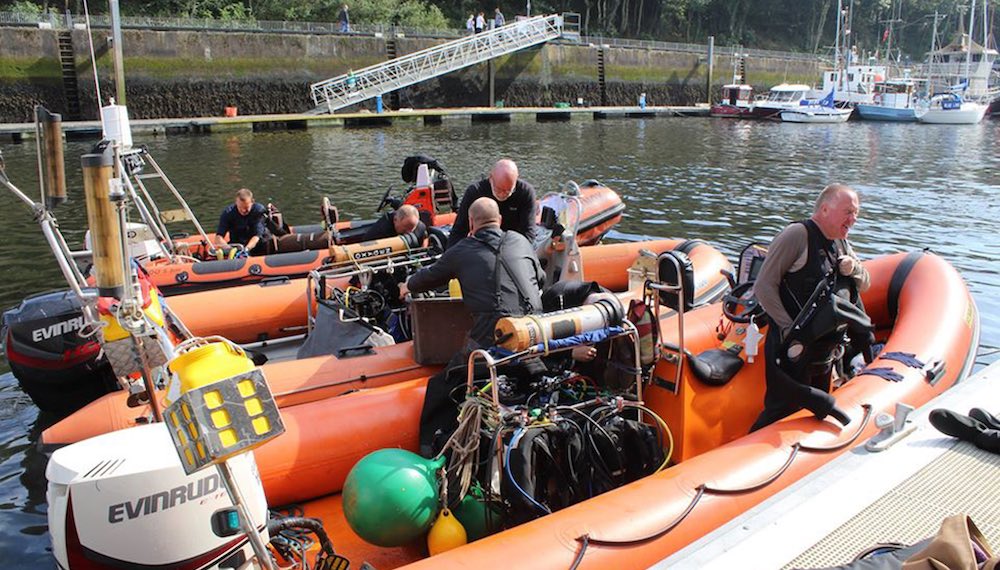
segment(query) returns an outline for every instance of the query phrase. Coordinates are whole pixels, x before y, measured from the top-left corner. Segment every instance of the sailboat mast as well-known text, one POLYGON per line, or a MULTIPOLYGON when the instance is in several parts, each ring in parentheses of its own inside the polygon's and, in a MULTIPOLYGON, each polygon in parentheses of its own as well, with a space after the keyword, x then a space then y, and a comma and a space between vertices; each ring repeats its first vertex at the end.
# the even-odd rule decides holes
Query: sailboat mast
POLYGON ((966 70, 965 77, 966 88, 968 88, 970 78, 972 45, 973 41, 975 20, 976 0, 972 0, 971 4, 969 26, 969 30, 968 41, 966 45, 966 52, 967 56, 966 61, 966 70))
POLYGON ((834 61, 835 72, 835 76, 838 82, 842 81, 841 50, 841 31, 843 16, 843 11, 842 0, 838 0, 837 9, 834 61))
POLYGON ((126 105, 126 100, 125 81, 123 60, 122 39, 119 4, 118 0, 109 0, 112 27, 113 57, 115 73, 115 80, 118 105, 126 105))

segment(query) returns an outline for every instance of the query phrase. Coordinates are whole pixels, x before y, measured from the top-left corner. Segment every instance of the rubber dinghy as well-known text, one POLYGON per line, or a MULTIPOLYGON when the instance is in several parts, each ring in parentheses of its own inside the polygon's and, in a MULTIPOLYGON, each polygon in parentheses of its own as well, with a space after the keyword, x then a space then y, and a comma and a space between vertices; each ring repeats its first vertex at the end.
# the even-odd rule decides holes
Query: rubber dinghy
MULTIPOLYGON (((316 401, 364 388, 372 388, 431 375, 441 369, 442 359, 430 364, 416 354, 413 341, 373 349, 370 353, 340 357, 332 355, 312 357, 264 364, 262 368, 277 402, 282 408, 316 401)), ((684 254, 690 261, 691 307, 717 302, 727 290, 729 285, 724 273, 732 271, 732 265, 722 253, 704 241, 675 239, 623 243, 581 248, 585 279, 620 293, 626 305, 638 292, 629 290, 628 268, 635 264, 643 249, 654 253, 677 252, 684 254)), ((170 306, 198 336, 217 334, 228 338, 251 339, 283 325, 266 321, 272 316, 262 316, 257 312, 269 307, 272 293, 291 294, 286 317, 295 324, 304 324, 306 294, 297 294, 291 286, 267 287, 248 286, 224 291, 211 291, 171 298, 170 306), (188 306, 176 301, 210 298, 204 305, 188 306), (240 309, 231 311, 211 310, 220 303, 240 309)), ((40 439, 46 445, 68 444, 111 431, 123 429, 145 422, 152 415, 148 405, 129 407, 127 392, 117 391, 102 396, 45 430, 40 439)), ((668 323, 674 312, 665 310, 662 314, 663 327, 677 326, 668 323)))
MULTIPOLYGON (((296 504, 306 516, 321 518, 339 555, 358 565, 364 560, 376 568, 507 568, 514 553, 522 555, 517 564, 527 568, 635 568, 653 565, 871 437, 878 431, 871 418, 901 402, 918 407, 964 378, 971 369, 978 341, 979 323, 976 306, 963 280, 947 262, 932 253, 888 255, 865 263, 873 282, 862 298, 885 346, 877 358, 833 393, 839 407, 852 419, 844 428, 800 412, 747 436, 747 431, 762 408, 764 362, 746 358, 747 326, 728 324, 723 312, 733 315, 734 298, 685 312, 682 326, 663 328, 658 347, 661 355, 641 391, 645 418, 662 417, 659 429, 632 423, 630 429, 672 433, 672 450, 655 458, 670 457, 656 472, 557 510, 561 489, 558 474, 529 488, 512 480, 510 451, 533 429, 530 413, 497 439, 506 451, 507 470, 498 475, 509 506, 526 498, 541 507, 533 519, 428 558, 423 540, 395 547, 377 547, 355 535, 357 493, 355 474, 350 475, 350 501, 342 496, 349 473, 368 453, 389 448, 416 450, 421 406, 426 379, 417 379, 283 409, 284 433, 255 450, 257 469, 269 506, 296 504)), ((142 489, 122 486, 124 494, 112 492, 113 478, 130 476, 140 466, 119 457, 141 452, 142 442, 170 442, 164 427, 146 425, 121 434, 135 434, 125 447, 112 446, 120 434, 108 434, 56 453, 50 464, 50 522, 55 556, 62 561, 73 557, 146 563, 155 553, 158 563, 194 559, 194 554, 217 543, 216 559, 246 543, 212 536, 210 522, 193 515, 199 501, 172 501, 131 523, 123 513, 140 510, 142 489), (149 540, 161 540, 149 533, 154 523, 161 532, 174 527, 210 535, 211 540, 174 542, 174 554, 144 552, 130 540, 110 541, 146 527, 149 540), (109 476, 93 470, 105 461, 119 471, 109 476)), ((212 482, 202 473, 181 481, 192 493, 212 482)), ((635 400, 605 400, 608 418, 616 407, 636 407, 635 400)), ((249 501, 260 518, 263 497, 251 492, 249 501)), ((173 471, 182 474, 179 461, 173 458, 173 471)))
MULTIPOLYGON (((428 238, 432 241, 447 239, 439 227, 453 225, 456 213, 442 211, 443 207, 437 197, 439 190, 429 186, 415 188, 408 193, 404 202, 416 206, 429 227, 429 237, 418 232, 371 241, 360 241, 370 222, 337 222, 333 220, 324 225, 291 227, 292 233, 273 240, 272 254, 219 260, 212 255, 214 249, 200 237, 190 237, 177 242, 186 254, 173 259, 160 258, 149 260, 143 264, 151 279, 166 295, 236 286, 284 277, 301 277, 322 265, 335 262, 368 260, 375 252, 402 252, 421 247, 428 238), (328 231, 329 226, 337 227, 337 232, 328 231)), ((620 219, 625 206, 615 191, 591 180, 579 186, 579 201, 583 210, 577 230, 577 240, 580 245, 596 244, 620 219)), ((450 195, 449 187, 445 187, 445 197, 450 195)), ((210 240, 215 234, 208 234, 210 240)))

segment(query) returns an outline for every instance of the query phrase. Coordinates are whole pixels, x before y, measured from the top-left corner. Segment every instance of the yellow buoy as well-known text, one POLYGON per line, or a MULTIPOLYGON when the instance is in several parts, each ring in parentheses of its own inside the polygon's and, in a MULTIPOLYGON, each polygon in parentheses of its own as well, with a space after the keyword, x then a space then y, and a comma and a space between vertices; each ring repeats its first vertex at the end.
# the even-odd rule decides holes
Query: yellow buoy
POLYGON ((467 543, 467 535, 465 530, 461 523, 457 520, 446 507, 439 514, 427 536, 427 543, 429 552, 431 556, 444 552, 463 545, 467 543))
POLYGON ((170 370, 176 373, 181 383, 181 394, 197 388, 240 374, 248 372, 254 369, 254 364, 246 355, 243 350, 227 342, 212 342, 179 355, 169 363, 170 370))

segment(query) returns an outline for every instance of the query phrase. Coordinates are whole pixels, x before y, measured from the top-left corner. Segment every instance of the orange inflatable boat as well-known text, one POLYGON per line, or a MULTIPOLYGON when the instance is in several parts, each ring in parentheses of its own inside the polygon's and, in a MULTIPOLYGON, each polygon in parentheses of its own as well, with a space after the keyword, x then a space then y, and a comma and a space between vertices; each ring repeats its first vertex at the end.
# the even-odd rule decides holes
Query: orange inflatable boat
POLYGON ((978 311, 964 282, 949 264, 933 254, 890 255, 866 263, 873 281, 863 300, 885 346, 876 359, 832 393, 839 407, 849 414, 851 422, 843 427, 800 412, 747 436, 748 429, 762 408, 764 362, 747 362, 727 379, 708 384, 695 371, 708 350, 721 349, 744 360, 746 327, 724 321, 720 303, 693 309, 684 317, 683 338, 664 325, 659 347, 662 354, 642 394, 646 406, 662 418, 672 434, 673 448, 669 466, 626 485, 429 558, 422 541, 399 547, 377 547, 360 540, 345 518, 341 494, 347 474, 364 455, 383 448, 416 449, 419 417, 426 379, 417 379, 287 408, 282 412, 286 433, 254 451, 269 505, 299 504, 307 516, 321 518, 338 553, 356 564, 366 562, 377 568, 508 568, 512 553, 523 554, 516 564, 526 568, 637 568, 650 566, 754 506, 875 434, 874 413, 891 410, 898 401, 918 407, 968 375, 973 362, 979 333, 978 311), (903 352, 915 357, 906 363, 897 356, 903 352))
MULTIPOLYGON (((370 352, 351 357, 321 356, 265 364, 262 368, 278 404, 283 408, 309 403, 361 389, 373 388, 431 375, 440 369, 440 365, 418 364, 412 341, 376 348, 370 352)), ((298 330, 304 326, 306 297, 304 279, 277 286, 248 286, 177 296, 169 299, 171 309, 198 336, 217 334, 243 343, 285 328, 298 330), (270 302, 283 310, 271 313, 263 312, 270 302)), ((634 297, 635 291, 629 292, 629 277, 627 271, 643 249, 656 253, 679 250, 691 259, 693 291, 690 305, 697 306, 715 302, 727 291, 729 284, 724 274, 732 271, 732 265, 722 253, 701 240, 655 240, 647 242, 632 242, 581 248, 585 278, 618 292, 624 300, 634 297)), ((148 406, 129 407, 127 393, 119 391, 104 395, 44 431, 40 441, 47 445, 63 445, 148 421, 150 411, 148 406)), ((673 312, 666 311, 662 314, 664 329, 672 326, 673 312)))
POLYGON ((885 345, 879 357, 833 393, 840 408, 847 411, 852 422, 844 428, 800 412, 747 436, 747 431, 762 408, 764 362, 746 363, 725 385, 708 385, 693 374, 692 359, 720 346, 741 347, 746 332, 742 326, 728 327, 727 341, 720 341, 716 328, 722 315, 719 304, 696 309, 685 316, 684 359, 674 358, 679 338, 664 327, 663 354, 643 395, 647 406, 664 419, 673 435, 674 447, 669 468, 588 500, 428 559, 423 543, 393 548, 378 548, 361 540, 346 522, 340 492, 349 470, 366 454, 382 448, 416 449, 419 417, 425 380, 421 379, 290 408, 283 413, 286 433, 255 451, 269 504, 301 503, 306 515, 322 519, 339 554, 359 563, 363 560, 381 569, 413 564, 415 568, 508 567, 511 553, 532 553, 519 559, 518 565, 531 568, 640 568, 654 564, 759 503, 875 434, 874 413, 891 410, 898 401, 918 407, 966 376, 973 363, 979 332, 978 312, 964 282, 949 264, 934 254, 890 255, 865 263, 872 275, 872 286, 863 299, 885 345), (891 356, 902 352, 914 355, 923 366, 902 363, 891 356), (887 369, 898 376, 894 382, 875 372, 887 369), (680 361, 679 383, 674 381, 680 361))
MULTIPOLYGON (((143 265, 152 280, 167 296, 192 291, 222 288, 286 277, 301 277, 321 265, 345 261, 360 261, 392 252, 404 252, 424 245, 425 236, 412 234, 364 242, 358 241, 368 222, 330 222, 338 230, 331 233, 326 225, 292 227, 289 235, 274 239, 271 255, 215 259, 213 247, 199 236, 178 240, 174 247, 184 254, 171 259, 160 258, 150 260, 143 265)), ((616 192, 602 185, 595 183, 580 187, 579 200, 582 210, 577 231, 579 245, 593 245, 620 221, 624 205, 616 192)), ((456 213, 444 211, 432 187, 412 189, 403 202, 417 207, 429 227, 450 226, 454 221, 456 213)), ((444 238, 432 230, 431 240, 444 238)), ((208 239, 214 239, 214 234, 208 234, 208 239)))

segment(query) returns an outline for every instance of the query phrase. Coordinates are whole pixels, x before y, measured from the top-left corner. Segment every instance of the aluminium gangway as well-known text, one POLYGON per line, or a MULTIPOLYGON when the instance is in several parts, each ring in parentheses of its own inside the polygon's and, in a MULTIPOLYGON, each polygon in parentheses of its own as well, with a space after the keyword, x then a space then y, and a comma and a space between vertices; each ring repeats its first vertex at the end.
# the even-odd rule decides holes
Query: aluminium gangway
POLYGON ((519 20, 491 30, 458 39, 311 85, 312 96, 318 111, 330 113, 376 96, 415 84, 466 67, 564 36, 579 35, 578 21, 568 15, 538 16, 519 20))

